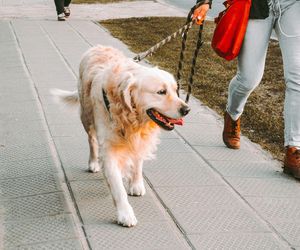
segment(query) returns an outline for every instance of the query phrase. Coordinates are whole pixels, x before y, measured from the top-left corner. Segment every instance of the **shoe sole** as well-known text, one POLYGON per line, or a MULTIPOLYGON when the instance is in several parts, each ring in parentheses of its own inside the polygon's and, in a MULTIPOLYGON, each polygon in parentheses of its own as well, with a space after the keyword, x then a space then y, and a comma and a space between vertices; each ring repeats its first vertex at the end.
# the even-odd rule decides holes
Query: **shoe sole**
POLYGON ((286 166, 284 166, 283 169, 283 173, 284 173, 288 175, 292 176, 297 179, 300 179, 300 175, 297 175, 292 172, 294 171, 292 171, 286 166))
POLYGON ((223 137, 223 141, 226 146, 231 149, 236 149, 234 150, 240 149, 240 146, 233 146, 225 141, 224 139, 224 135, 223 137))
POLYGON ((228 148, 237 150, 240 149, 240 146, 233 146, 229 144, 224 142, 224 143, 228 148))

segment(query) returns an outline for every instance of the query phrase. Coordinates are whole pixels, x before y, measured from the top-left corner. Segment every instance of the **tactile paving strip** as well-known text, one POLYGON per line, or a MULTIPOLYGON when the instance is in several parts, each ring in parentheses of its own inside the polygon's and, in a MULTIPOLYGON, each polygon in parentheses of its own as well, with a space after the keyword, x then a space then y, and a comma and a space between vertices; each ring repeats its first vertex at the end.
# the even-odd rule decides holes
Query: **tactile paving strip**
POLYGON ((240 162, 230 161, 232 162, 226 161, 210 161, 211 165, 220 172, 222 176, 231 177, 253 177, 264 178, 262 177, 269 178, 281 178, 282 176, 282 171, 280 167, 275 167, 275 162, 274 164, 269 162, 240 162))
MULTIPOLYGON (((81 213, 81 216, 83 220, 85 225, 96 225, 106 223, 111 224, 112 226, 116 224, 117 220, 117 211, 113 204, 110 194, 104 199, 100 199, 96 201, 82 202, 77 203, 81 213)), ((128 197, 130 203, 133 209, 139 224, 142 224, 148 222, 154 223, 157 222, 161 222, 167 220, 167 216, 166 212, 158 208, 154 202, 146 195, 142 197, 128 197)))
POLYGON ((300 246, 300 236, 299 238, 300 232, 300 226, 299 221, 289 222, 279 222, 281 221, 276 222, 272 221, 273 224, 275 228, 288 242, 294 246, 300 246))
MULTIPOLYGON (((97 224, 106 223, 115 224, 117 219, 116 216, 116 208, 114 207, 112 197, 110 192, 105 181, 85 181, 83 182, 72 182, 71 184, 82 218, 85 224, 97 224)), ((147 192, 145 196, 140 197, 136 197, 128 196, 129 202, 131 205, 139 222, 143 223, 146 222, 159 222, 165 220, 167 215, 165 211, 161 209, 160 205, 157 201, 155 202, 153 198, 148 191, 151 192, 149 187, 146 185, 147 192)))
POLYGON ((59 153, 62 158, 67 161, 70 160, 75 159, 81 157, 81 158, 83 157, 88 159, 89 157, 89 149, 88 145, 87 147, 84 146, 78 147, 75 146, 71 148, 67 148, 61 149, 59 153))
POLYGON ((148 223, 149 222, 153 223, 157 223, 165 221, 169 218, 169 216, 162 206, 158 201, 155 201, 156 197, 154 197, 149 193, 151 193, 150 189, 147 184, 146 186, 146 190, 147 192, 145 196, 139 197, 129 196, 129 202, 132 206, 139 223, 140 224, 148 223))
POLYGON ((71 186, 73 193, 75 197, 78 202, 84 202, 97 201, 101 199, 107 199, 107 197, 111 197, 108 187, 105 180, 90 180, 88 181, 77 181, 71 182, 71 186))
POLYGON ((222 127, 215 123, 216 124, 205 124, 193 123, 189 123, 184 126, 176 128, 178 132, 186 137, 187 136, 191 137, 192 136, 199 136, 203 135, 203 133, 212 135, 214 133, 218 135, 218 136, 222 135, 222 127))
POLYGON ((68 180, 71 181, 90 180, 103 180, 103 178, 102 171, 96 173, 92 173, 88 171, 87 164, 86 164, 81 167, 79 165, 78 169, 76 166, 64 165, 65 169, 65 172, 68 180))
POLYGON ((268 220, 273 220, 288 221, 292 222, 296 221, 300 222, 300 207, 299 198, 271 198, 263 197, 265 198, 246 197, 247 200, 256 211, 263 217, 268 220))
POLYGON ((88 149, 89 147, 88 143, 88 139, 86 135, 79 136, 75 135, 74 136, 62 137, 54 137, 53 139, 55 143, 55 144, 59 151, 63 150, 67 150, 71 148, 84 148, 88 149))
POLYGON ((22 145, 16 145, 18 146, 6 147, 0 149, 2 160, 1 158, 0 162, 19 161, 30 159, 39 158, 49 157, 53 156, 48 146, 44 145, 45 146, 41 146, 27 145, 28 146, 22 145))
POLYGON ((145 169, 157 169, 155 168, 164 169, 175 169, 184 167, 187 171, 192 168, 199 168, 207 166, 207 164, 203 161, 201 157, 197 156, 198 155, 193 152, 189 153, 180 153, 164 152, 160 152, 160 150, 157 154, 156 159, 151 160, 144 163, 145 169))
POLYGON ((275 250, 290 249, 285 245, 281 244, 281 242, 271 234, 265 233, 253 233, 249 234, 237 233, 231 234, 233 233, 219 233, 217 234, 191 235, 187 236, 191 239, 192 244, 194 245, 196 249, 203 249, 224 250, 222 249, 238 250, 242 249, 253 250, 261 249, 268 250, 275 250))
POLYGON ((182 168, 170 169, 171 168, 165 169, 160 169, 156 168, 154 169, 148 168, 144 170, 144 174, 150 181, 154 187, 171 186, 175 187, 178 186, 195 186, 218 185, 222 185, 221 179, 216 176, 213 172, 208 170, 204 168, 194 168, 190 171, 184 167, 180 167, 182 168))
POLYGON ((0 132, 2 128, 8 134, 12 135, 27 134, 28 136, 29 137, 37 131, 45 131, 45 128, 43 127, 42 120, 39 120, 35 121, 31 121, 23 122, 17 121, 9 122, 5 122, 5 126, 3 126, 0 130, 0 132), (27 128, 30 128, 30 131, 27 130, 27 128))
MULTIPOLYGON (((20 103, 29 101, 33 101, 36 99, 33 96, 25 95, 22 93, 14 93, 13 95, 11 94, 3 94, 2 92, 1 97, 1 101, 5 103, 13 102, 20 103)), ((26 79, 26 76, 23 78, 26 79)))
POLYGON ((79 250, 83 249, 83 248, 79 240, 65 240, 67 241, 62 241, 56 242, 46 243, 31 245, 18 246, 11 248, 6 249, 8 250, 79 250))
POLYGON ((206 126, 213 124, 217 124, 216 117, 210 114, 206 114, 202 111, 204 110, 196 110, 192 109, 190 113, 186 116, 184 120, 185 120, 186 124, 189 123, 206 124, 206 126))
POLYGON ((3 202, 4 216, 4 221, 20 220, 39 217, 46 216, 51 216, 65 213, 69 212, 66 204, 65 199, 62 193, 57 192, 55 193, 32 196, 28 197, 15 199, 7 200, 3 202))
MULTIPOLYGON (((29 95, 32 93, 32 90, 30 86, 26 84, 24 84, 24 74, 19 71, 17 72, 13 72, 17 74, 15 74, 14 78, 9 80, 3 84, 4 83, 1 84, 0 89, 1 93, 7 95, 14 93, 23 94, 24 96, 29 95), (17 78, 20 77, 20 79, 17 78)), ((1 110, 5 111, 9 109, 9 107, 14 107, 8 105, 20 105, 17 103, 12 103, 14 102, 10 103, 7 103, 8 106, 2 106, 0 109, 1 110)), ((29 101, 29 102, 33 103, 37 103, 34 101, 29 101)), ((10 73, 8 72, 7 72, 8 74, 10 73)), ((1 52, 1 48, 0 50, 1 52)))
POLYGON ((62 240, 76 238, 76 235, 74 231, 74 226, 70 216, 65 215, 61 215, 59 216, 45 217, 41 218, 37 218, 29 220, 25 220, 16 222, 8 222, 3 224, 4 228, 4 249, 11 247, 21 245, 38 243, 50 241, 62 240))
POLYGON ((174 131, 164 131, 162 130, 159 137, 162 139, 174 139, 178 138, 177 132, 176 134, 174 131))
POLYGON ((227 179, 239 193, 244 196, 268 197, 291 197, 300 198, 300 187, 297 181, 287 177, 285 178, 272 178, 268 179, 250 178, 229 177, 227 179))
POLYGON ((257 218, 255 214, 242 207, 221 208, 199 209, 198 207, 194 206, 189 207, 188 203, 186 208, 172 208, 171 211, 175 216, 180 225, 184 229, 187 234, 198 234, 218 232, 241 232, 245 233, 256 232, 271 232, 266 226, 261 220, 257 218))
POLYGON ((6 117, 7 121, 13 121, 15 120, 23 122, 24 121, 35 121, 40 120, 42 119, 38 111, 33 111, 35 112, 30 111, 32 112, 27 112, 9 113, 6 117))
POLYGON ((160 144, 158 146, 158 150, 164 152, 176 152, 180 153, 185 152, 192 152, 192 150, 191 148, 187 146, 183 140, 177 139, 162 139, 160 144))
MULTIPOLYGON (((60 137, 73 136, 77 136, 84 137, 82 136, 87 134, 86 133, 81 125, 77 123, 76 125, 66 124, 52 125, 50 128, 50 132, 53 137, 60 137)), ((87 141, 87 137, 86 135, 86 139, 87 141)))
POLYGON ((185 208, 193 206, 200 210, 201 209, 221 208, 228 207, 238 207, 238 205, 241 205, 240 200, 225 186, 211 186, 207 187, 162 187, 156 188, 156 191, 168 208, 185 208))
MULTIPOLYGON (((4 145, 8 147, 17 145, 25 147, 36 146, 41 146, 41 145, 45 146, 45 144, 44 143, 48 141, 48 139, 45 134, 46 133, 41 131, 35 132, 20 131, 17 131, 8 133, 5 135, 6 139, 6 145, 4 145)), ((45 155, 41 156, 44 157, 45 157, 45 155)))
POLYGON ((175 230, 165 222, 155 224, 153 223, 139 223, 136 227, 130 228, 124 228, 118 225, 112 225, 104 224, 92 226, 87 226, 87 233, 91 244, 93 249, 110 249, 114 250, 129 249, 147 249, 151 250, 158 249, 156 250, 166 249, 179 250, 190 249, 186 242, 182 237, 183 236, 177 234, 175 230))
POLYGON ((2 179, 13 178, 21 177, 33 175, 37 175, 41 174, 45 175, 56 172, 55 166, 52 157, 47 157, 49 158, 40 158, 25 160, 19 161, 5 162, 7 161, 3 162, 0 161, 0 180, 2 179))
POLYGON ((35 175, 31 176, 13 179, 1 180, 0 183, 0 199, 10 198, 14 198, 18 197, 38 194, 47 193, 58 191, 60 191, 60 189, 57 178, 52 175, 35 175))
POLYGON ((62 150, 59 151, 59 155, 62 162, 64 168, 68 169, 69 168, 84 168, 88 169, 89 150, 88 147, 83 147, 85 148, 70 148, 62 150))
POLYGON ((50 125, 59 124, 71 124, 78 123, 79 119, 78 117, 70 116, 67 117, 67 120, 66 118, 66 114, 61 112, 58 112, 54 114, 46 114, 47 123, 50 125))
MULTIPOLYGON (((0 106, 0 112, 6 114, 14 114, 21 113, 26 114, 30 113, 30 114, 34 113, 34 115, 40 116, 36 113, 38 113, 37 105, 35 101, 28 101, 26 102, 22 102, 22 104, 13 102, 9 102, 4 106, 0 106)), ((29 90, 26 94, 30 94, 29 90)))
POLYGON ((248 162, 252 162, 254 158, 256 162, 257 161, 263 161, 265 160, 265 156, 258 151, 252 150, 242 150, 244 149, 236 150, 232 150, 225 147, 207 147, 195 146, 194 148, 198 151, 201 156, 210 161, 235 161, 248 162))
POLYGON ((196 132, 197 133, 191 134, 193 133, 186 134, 188 133, 181 133, 181 134, 191 145, 196 146, 205 146, 210 147, 215 146, 220 147, 224 147, 224 142, 223 144, 221 135, 215 133, 206 133, 200 134, 196 132))

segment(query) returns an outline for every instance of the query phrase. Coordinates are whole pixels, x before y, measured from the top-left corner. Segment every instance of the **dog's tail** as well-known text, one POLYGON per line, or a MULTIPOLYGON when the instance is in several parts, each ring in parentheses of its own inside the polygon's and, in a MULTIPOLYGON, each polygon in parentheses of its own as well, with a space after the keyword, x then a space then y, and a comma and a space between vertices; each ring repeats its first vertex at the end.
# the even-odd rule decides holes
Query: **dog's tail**
POLYGON ((68 105, 69 106, 74 106, 79 104, 79 98, 78 91, 67 91, 59 89, 51 89, 50 91, 52 95, 53 95, 56 100, 56 101, 64 103, 68 105))

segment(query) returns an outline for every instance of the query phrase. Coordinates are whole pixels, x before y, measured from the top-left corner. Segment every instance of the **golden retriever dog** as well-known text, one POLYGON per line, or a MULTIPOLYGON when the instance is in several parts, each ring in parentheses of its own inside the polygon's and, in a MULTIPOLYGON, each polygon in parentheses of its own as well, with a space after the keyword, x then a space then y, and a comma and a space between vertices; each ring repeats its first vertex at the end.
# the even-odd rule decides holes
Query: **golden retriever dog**
POLYGON ((177 96, 177 84, 173 76, 167 72, 154 67, 143 66, 124 56, 119 50, 99 45, 91 48, 84 54, 80 64, 78 87, 78 91, 70 92, 56 89, 52 91, 61 101, 71 104, 80 103, 81 121, 88 135, 88 140, 90 148, 89 167, 90 172, 99 172, 103 165, 103 173, 110 189, 117 212, 117 219, 119 224, 129 227, 137 225, 137 220, 126 195, 142 196, 146 193, 143 181, 142 169, 144 160, 151 159, 159 141, 158 136, 161 128, 168 130, 173 130, 175 124, 182 125, 182 117, 189 113, 189 106, 177 96), (127 193, 122 179, 127 180, 127 193))

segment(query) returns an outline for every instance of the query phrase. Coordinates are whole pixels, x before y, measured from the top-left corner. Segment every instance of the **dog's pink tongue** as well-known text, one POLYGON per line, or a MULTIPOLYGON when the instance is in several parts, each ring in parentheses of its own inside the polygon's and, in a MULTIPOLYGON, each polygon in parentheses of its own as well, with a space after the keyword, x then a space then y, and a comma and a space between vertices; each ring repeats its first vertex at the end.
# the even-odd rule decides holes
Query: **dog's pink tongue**
POLYGON ((169 119, 169 122, 177 125, 183 125, 183 123, 184 123, 182 118, 178 119, 169 119))

